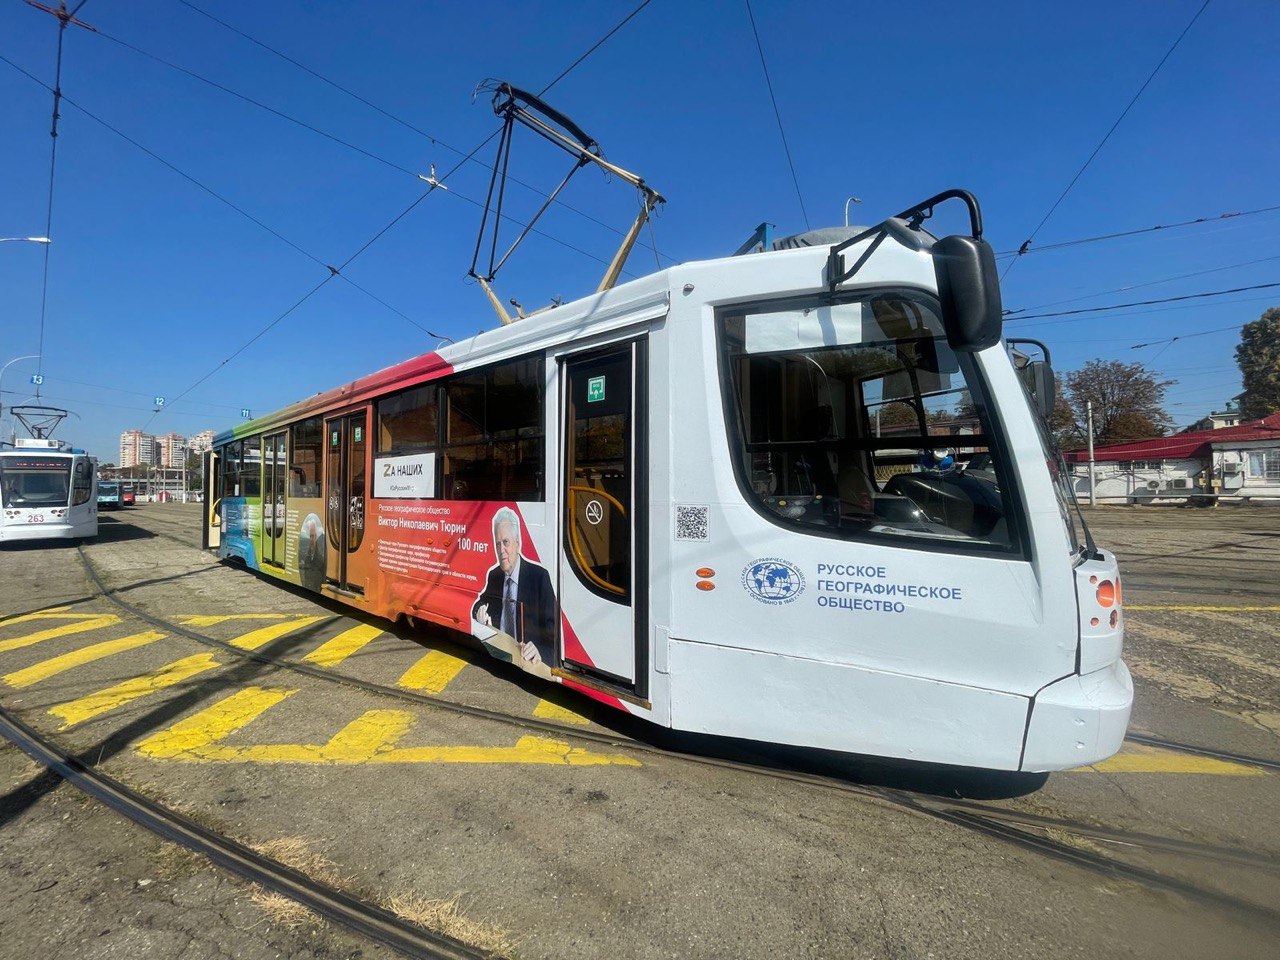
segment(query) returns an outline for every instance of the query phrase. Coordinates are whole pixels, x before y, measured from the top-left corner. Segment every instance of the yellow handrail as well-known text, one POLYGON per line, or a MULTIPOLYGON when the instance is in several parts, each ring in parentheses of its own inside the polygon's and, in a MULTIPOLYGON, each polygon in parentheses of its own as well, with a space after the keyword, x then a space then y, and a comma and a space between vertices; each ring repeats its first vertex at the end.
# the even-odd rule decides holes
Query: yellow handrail
MULTIPOLYGON (((627 590, 603 579, 589 565, 583 553, 578 522, 570 521, 570 543, 576 565, 594 584, 610 592, 620 595, 625 595, 627 590)), ((615 498, 603 491, 590 487, 570 485, 568 489, 571 494, 583 492, 601 496, 608 500, 620 510, 625 518, 625 507, 615 498)), ((572 514, 573 504, 572 499, 570 505, 572 514)))

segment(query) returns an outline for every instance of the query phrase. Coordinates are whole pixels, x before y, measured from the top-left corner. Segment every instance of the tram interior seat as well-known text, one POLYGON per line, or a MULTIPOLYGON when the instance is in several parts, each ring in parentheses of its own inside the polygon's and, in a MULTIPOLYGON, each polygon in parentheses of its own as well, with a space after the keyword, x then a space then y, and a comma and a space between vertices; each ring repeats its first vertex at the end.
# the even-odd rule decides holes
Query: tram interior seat
POLYGON ((926 473, 906 473, 894 475, 885 485, 885 493, 904 497, 916 504, 929 519, 968 536, 976 538, 987 538, 1003 518, 999 494, 992 485, 977 478, 958 473, 943 476, 926 473))

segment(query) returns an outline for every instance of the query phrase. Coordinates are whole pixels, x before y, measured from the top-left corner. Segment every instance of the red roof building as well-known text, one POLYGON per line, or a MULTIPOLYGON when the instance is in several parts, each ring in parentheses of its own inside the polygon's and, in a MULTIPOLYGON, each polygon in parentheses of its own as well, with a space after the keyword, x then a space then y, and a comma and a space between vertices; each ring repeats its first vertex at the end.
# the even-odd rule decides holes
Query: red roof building
MULTIPOLYGON (((1214 445, 1240 442, 1247 443, 1270 440, 1280 441, 1280 411, 1259 420, 1230 427, 1200 430, 1167 436, 1095 447, 1094 459, 1098 462, 1109 462, 1198 459, 1210 457, 1214 445)), ((1064 457, 1069 463, 1088 463, 1088 449, 1065 452, 1064 457)))

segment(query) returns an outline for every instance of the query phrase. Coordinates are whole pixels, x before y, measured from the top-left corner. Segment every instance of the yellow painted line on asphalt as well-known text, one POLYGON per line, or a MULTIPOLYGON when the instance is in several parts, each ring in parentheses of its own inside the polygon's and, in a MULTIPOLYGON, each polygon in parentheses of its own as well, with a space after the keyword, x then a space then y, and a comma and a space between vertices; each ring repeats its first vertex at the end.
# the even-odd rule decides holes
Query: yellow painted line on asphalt
POLYGON ((432 650, 418 661, 403 674, 397 682, 400 687, 431 694, 440 694, 466 665, 466 661, 440 650, 432 650))
POLYGON ((539 701, 534 710, 532 715, 544 719, 571 724, 584 725, 591 723, 591 718, 567 706, 544 699, 539 701))
POLYGON ((382 635, 384 631, 378 627, 369 625, 360 625, 342 632, 324 643, 314 651, 303 658, 307 662, 326 667, 335 666, 356 653, 373 640, 382 635))
POLYGON ((611 765, 640 766, 639 761, 623 755, 598 753, 548 738, 525 736, 509 747, 450 745, 401 748, 394 747, 412 727, 413 714, 401 710, 368 710, 324 744, 278 744, 229 746, 221 742, 297 691, 274 688, 249 687, 142 741, 136 750, 150 759, 195 762, 248 762, 274 764, 445 763, 498 764, 611 765))
POLYGON ((174 662, 149 673, 51 708, 47 713, 62 720, 64 730, 104 713, 123 707, 136 700, 182 682, 200 673, 219 666, 212 653, 201 653, 174 662))
POLYGON ((282 620, 288 618, 290 614, 268 613, 252 613, 248 614, 200 615, 189 615, 178 618, 180 623, 190 626, 210 626, 233 620, 282 620))
POLYGON ((282 623, 277 623, 251 631, 229 641, 231 645, 239 649, 252 651, 294 631, 326 619, 320 616, 305 616, 295 618, 282 623))
POLYGON ((136 748, 144 756, 162 759, 208 759, 198 755, 201 750, 218 743, 297 691, 277 688, 248 687, 143 740, 136 748))
POLYGON ((1280 606, 1211 606, 1189 605, 1135 605, 1125 604, 1123 608, 1126 611, 1160 611, 1183 612, 1273 612, 1280 611, 1280 606))
POLYGON ((39 631, 15 638, 0 641, 0 653, 23 648, 48 640, 114 625, 120 623, 120 618, 115 615, 97 615, 79 622, 39 631))
POLYGON ((81 665, 99 660, 114 654, 138 648, 163 639, 165 635, 155 630, 94 644, 41 662, 6 675, 1 679, 10 686, 17 688, 26 687, 81 665))
POLYGON ((89 619, 102 615, 97 613, 68 613, 69 606, 47 608, 31 613, 0 619, 0 628, 30 621, 52 619, 89 619))
POLYGON ((1225 776, 1255 776, 1264 775, 1264 771, 1255 767, 1222 760, 1137 744, 1126 744, 1121 753, 1094 765, 1078 768, 1071 772, 1088 773, 1109 773, 1203 774, 1225 776))

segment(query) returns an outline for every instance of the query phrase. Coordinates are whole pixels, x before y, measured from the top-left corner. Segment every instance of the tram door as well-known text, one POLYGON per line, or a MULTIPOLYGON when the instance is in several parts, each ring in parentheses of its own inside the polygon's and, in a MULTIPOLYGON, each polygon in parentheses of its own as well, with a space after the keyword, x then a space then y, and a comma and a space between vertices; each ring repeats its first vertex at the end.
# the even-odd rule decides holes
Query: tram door
POLYGON ((281 433, 266 436, 263 441, 263 512, 260 556, 264 562, 283 568, 285 561, 286 474, 286 433, 281 433))
POLYGON ((643 546, 645 541, 644 430, 644 341, 637 341, 565 360, 563 370, 565 466, 563 473, 564 534, 560 562, 560 592, 564 623, 563 650, 566 667, 633 690, 647 675, 643 596, 647 582, 643 546))
POLYGON ((364 535, 367 432, 365 411, 326 421, 326 445, 325 476, 327 552, 326 580, 344 590, 363 592, 363 585, 348 582, 348 560, 360 546, 364 535))
POLYGON ((204 519, 202 541, 204 548, 216 548, 220 546, 221 523, 219 507, 220 503, 222 479, 219 454, 213 450, 207 450, 203 456, 203 475, 204 519))

